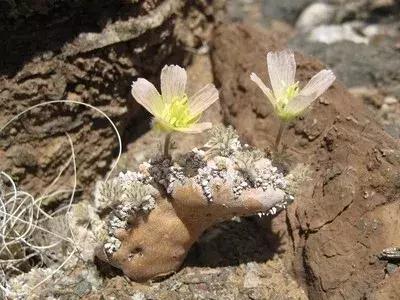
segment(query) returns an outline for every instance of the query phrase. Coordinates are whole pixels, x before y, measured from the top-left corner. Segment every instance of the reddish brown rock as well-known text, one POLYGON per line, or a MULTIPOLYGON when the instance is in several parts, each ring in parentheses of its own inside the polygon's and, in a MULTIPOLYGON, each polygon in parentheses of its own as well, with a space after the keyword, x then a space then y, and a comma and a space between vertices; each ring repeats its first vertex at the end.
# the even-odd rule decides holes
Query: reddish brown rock
MULTIPOLYGON (((116 124, 126 145, 148 129, 150 118, 130 95, 131 83, 138 76, 147 78, 157 84, 160 70, 164 65, 174 63, 186 65, 192 54, 184 49, 196 50, 209 38, 211 30, 222 12, 223 1, 215 1, 212 6, 201 2, 191 6, 181 0, 169 0, 159 1, 106 1, 100 5, 96 3, 70 5, 68 0, 55 4, 47 3, 43 8, 31 7, 27 16, 22 16, 20 11, 26 4, 7 5, 0 14, 11 17, 0 21, 0 33, 9 36, 0 50, 0 128, 15 115, 34 105, 48 101, 65 99, 84 102, 103 110, 116 124), (16 21, 12 16, 20 18, 16 21)), ((0 151, 6 152, 5 158, 0 160, 0 168, 12 176, 20 187, 34 194, 39 194, 57 177, 59 170, 67 163, 72 153, 65 132, 69 133, 74 144, 78 173, 78 185, 88 196, 96 180, 107 173, 117 152, 118 140, 107 120, 96 111, 77 105, 55 104, 38 108, 20 118, 0 134, 0 151)), ((64 189, 72 184, 72 167, 61 177, 60 184, 64 189)))
MULTIPOLYGON (((293 266, 297 277, 308 286, 309 296, 313 299, 359 299, 376 293, 385 281, 384 263, 375 257, 384 248, 400 244, 400 236, 392 233, 400 231, 400 223, 395 221, 399 211, 399 204, 393 201, 400 199, 398 183, 400 166, 399 143, 387 135, 366 112, 361 101, 349 94, 340 82, 336 82, 313 106, 303 118, 290 125, 284 136, 283 141, 292 166, 299 162, 307 163, 313 171, 313 181, 301 189, 295 203, 290 207, 286 218, 283 213, 275 222, 275 230, 287 231, 288 253, 294 248, 293 266)), ((248 77, 252 71, 261 74, 263 79, 267 79, 266 58, 267 51, 285 47, 285 35, 261 30, 244 25, 225 25, 216 30, 212 58, 215 77, 221 88, 221 105, 225 120, 235 126, 240 134, 252 144, 260 148, 270 149, 278 129, 278 122, 264 96, 248 77)), ((299 65, 296 77, 302 85, 324 66, 314 59, 296 53, 296 59, 299 65)))

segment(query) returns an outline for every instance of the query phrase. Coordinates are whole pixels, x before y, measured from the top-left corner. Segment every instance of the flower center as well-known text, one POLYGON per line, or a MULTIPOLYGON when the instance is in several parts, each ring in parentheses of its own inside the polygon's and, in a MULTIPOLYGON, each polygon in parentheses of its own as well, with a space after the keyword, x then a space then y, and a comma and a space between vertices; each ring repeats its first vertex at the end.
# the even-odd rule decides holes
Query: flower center
POLYGON ((279 98, 277 100, 278 108, 280 109, 284 109, 289 102, 296 97, 299 93, 300 88, 299 87, 299 82, 296 82, 295 84, 289 85, 279 98))
POLYGON ((290 121, 294 117, 288 113, 286 109, 286 108, 289 102, 295 98, 299 93, 300 89, 299 86, 299 82, 296 82, 295 84, 289 85, 277 99, 276 111, 278 115, 282 120, 286 121, 290 121))
POLYGON ((179 97, 174 97, 170 103, 166 104, 164 108, 161 116, 164 121, 173 127, 186 127, 196 122, 198 117, 191 115, 189 108, 188 102, 188 98, 186 95, 181 98, 179 97))

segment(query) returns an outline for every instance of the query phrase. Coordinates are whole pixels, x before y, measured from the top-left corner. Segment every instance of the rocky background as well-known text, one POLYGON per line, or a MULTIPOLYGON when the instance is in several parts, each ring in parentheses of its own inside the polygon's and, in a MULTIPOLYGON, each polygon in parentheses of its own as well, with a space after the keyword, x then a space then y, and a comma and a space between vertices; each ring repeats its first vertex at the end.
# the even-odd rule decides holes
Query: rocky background
MULTIPOLYGON (((258 89, 248 79, 252 70, 266 78, 265 55, 267 51, 289 46, 297 50, 296 58, 299 63, 298 80, 305 81, 326 64, 335 71, 338 80, 305 117, 292 125, 284 139, 288 155, 285 161, 288 170, 303 162, 311 169, 313 181, 301 188, 293 205, 273 219, 253 217, 225 223, 207 233, 193 249, 181 271, 163 281, 143 285, 103 270, 104 281, 100 289, 78 283, 67 295, 57 294, 57 298, 121 299, 399 299, 400 272, 395 261, 380 260, 378 256, 384 248, 400 246, 399 200, 400 196, 400 72, 400 4, 394 0, 363 0, 341 1, 284 0, 184 1, 121 1, 94 4, 90 1, 5 1, 0 4, 0 34, 3 38, 0 52, 0 124, 32 105, 51 100, 64 99, 83 101, 102 109, 115 121, 123 138, 124 152, 118 169, 131 169, 157 151, 159 138, 149 128, 150 116, 130 97, 130 83, 139 76, 157 83, 160 69, 165 63, 177 63, 188 67, 191 92, 212 80, 221 91, 221 101, 208 111, 205 117, 211 121, 234 125, 244 141, 269 152, 277 130, 277 122, 258 89)), ((108 172, 117 150, 117 140, 106 120, 99 114, 84 107, 59 104, 38 108, 13 123, 0 136, 0 168, 12 175, 20 185, 37 194, 54 179, 71 154, 65 132, 71 134, 77 159, 80 199, 90 199, 94 183, 108 172)), ((184 151, 202 143, 206 135, 178 137, 176 151, 184 151)), ((61 183, 70 184, 72 170, 68 169, 61 183)))
MULTIPOLYGON (((1 10, 5 16, 0 23, 0 34, 3 38, 0 54, 0 124, 4 123, 14 115, 33 105, 47 101, 65 99, 85 102, 103 110, 116 124, 124 140, 124 146, 149 129, 148 117, 140 106, 130 98, 130 85, 135 78, 142 76, 157 82, 161 68, 167 63, 189 64, 192 53, 202 47, 209 37, 213 25, 220 17, 224 4, 214 0, 212 5, 204 1, 170 1, 107 1, 95 5, 89 1, 35 1, 36 5, 20 2, 8 1, 5 10, 1 10)), ((94 111, 78 105, 59 104, 40 108, 24 116, 7 128, 0 142, 6 152, 0 152, 2 166, 29 189, 39 190, 58 174, 58 169, 71 155, 64 132, 69 132, 73 140, 78 164, 79 181, 82 189, 91 188, 95 181, 109 170, 112 159, 116 156, 117 138, 104 117, 94 111)))

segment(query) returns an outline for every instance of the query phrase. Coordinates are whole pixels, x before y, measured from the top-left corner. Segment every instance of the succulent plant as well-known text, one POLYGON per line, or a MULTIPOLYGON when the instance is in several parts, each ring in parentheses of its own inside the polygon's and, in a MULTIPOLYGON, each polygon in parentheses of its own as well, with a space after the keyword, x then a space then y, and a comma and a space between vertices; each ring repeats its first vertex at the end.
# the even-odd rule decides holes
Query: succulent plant
POLYGON ((232 128, 224 130, 220 128, 218 134, 226 136, 227 141, 218 144, 214 133, 211 143, 200 149, 194 149, 185 155, 186 159, 174 161, 163 156, 157 157, 141 165, 138 172, 121 173, 118 177, 113 179, 113 184, 99 185, 103 192, 96 193, 97 197, 103 197, 101 203, 104 203, 104 195, 109 195, 109 204, 111 208, 108 218, 106 231, 109 235, 106 241, 97 248, 96 255, 102 260, 120 269, 133 280, 143 281, 172 273, 180 267, 193 243, 199 238, 206 229, 221 221, 228 220, 236 216, 247 216, 259 213, 274 214, 287 206, 293 199, 286 186, 286 178, 259 151, 248 149, 242 146, 232 128), (115 186, 112 190, 123 191, 117 204, 114 196, 103 190, 110 186, 115 186), (214 156, 207 155, 211 149, 214 156), (114 189, 117 184, 120 188, 114 189))

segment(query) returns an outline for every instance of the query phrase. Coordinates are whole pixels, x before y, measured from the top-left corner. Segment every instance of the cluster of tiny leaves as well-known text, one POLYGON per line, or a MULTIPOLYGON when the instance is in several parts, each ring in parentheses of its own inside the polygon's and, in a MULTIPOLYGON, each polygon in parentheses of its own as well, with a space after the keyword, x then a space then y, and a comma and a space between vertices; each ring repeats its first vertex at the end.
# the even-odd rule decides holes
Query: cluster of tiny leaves
POLYGON ((228 157, 236 151, 240 149, 241 145, 240 144, 239 137, 237 133, 232 126, 224 127, 226 126, 216 126, 211 129, 210 133, 211 137, 205 146, 209 147, 208 153, 212 156, 221 156, 228 157))
POLYGON ((110 180, 111 181, 103 182, 100 186, 99 191, 100 197, 104 200, 106 201, 103 201, 109 203, 112 205, 119 203, 124 193, 124 189, 123 188, 118 181, 110 180))
POLYGON ((288 175, 286 178, 288 183, 287 188, 290 193, 294 195, 299 191, 301 186, 305 184, 304 183, 308 182, 312 180, 312 171, 309 166, 306 165, 302 163, 299 163, 288 175))
POLYGON ((248 149, 250 150, 246 150, 238 152, 235 156, 235 161, 239 169, 247 173, 251 173, 251 170, 254 169, 254 164, 258 161, 264 157, 264 153, 261 151, 257 149, 248 149))

